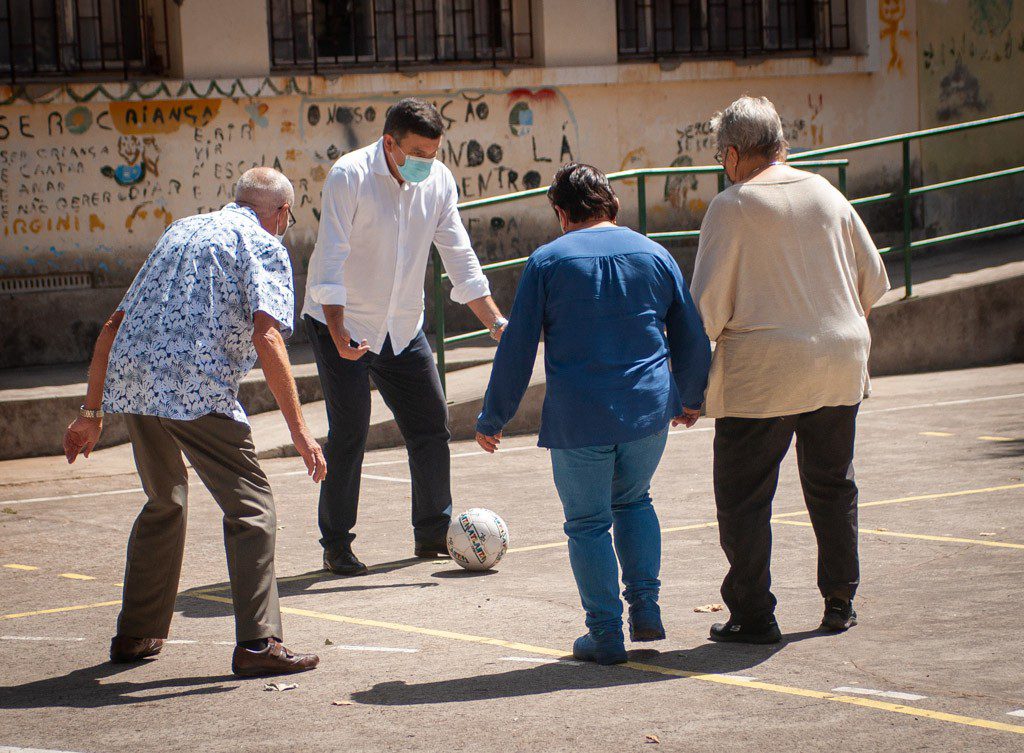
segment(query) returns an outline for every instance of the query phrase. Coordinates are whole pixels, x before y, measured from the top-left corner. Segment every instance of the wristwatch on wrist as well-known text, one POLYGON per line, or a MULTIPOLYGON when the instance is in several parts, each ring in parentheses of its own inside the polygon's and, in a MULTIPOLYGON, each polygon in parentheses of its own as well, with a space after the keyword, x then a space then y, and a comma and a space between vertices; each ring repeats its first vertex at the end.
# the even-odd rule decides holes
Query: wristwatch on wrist
POLYGON ((508 320, 502 317, 498 317, 492 324, 489 329, 491 338, 496 338, 499 332, 508 324, 508 320))
POLYGON ((79 416, 83 418, 94 419, 102 419, 104 417, 104 413, 102 409, 92 410, 86 408, 82 404, 79 411, 79 416))

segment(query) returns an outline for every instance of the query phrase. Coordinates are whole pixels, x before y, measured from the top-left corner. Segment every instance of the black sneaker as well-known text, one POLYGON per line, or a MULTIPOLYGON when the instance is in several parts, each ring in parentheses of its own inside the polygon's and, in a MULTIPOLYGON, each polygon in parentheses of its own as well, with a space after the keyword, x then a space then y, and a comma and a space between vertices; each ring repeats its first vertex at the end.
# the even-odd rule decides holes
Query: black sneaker
POLYGON ((711 641, 756 644, 773 644, 782 641, 782 635, 776 619, 772 617, 767 620, 756 623, 738 623, 731 618, 725 623, 716 623, 711 628, 709 637, 711 641))
POLYGON ((852 601, 829 597, 825 599, 825 609, 823 618, 819 629, 834 632, 842 632, 857 624, 857 615, 852 605, 852 601))
POLYGON ((335 574, 345 576, 354 576, 366 574, 368 570, 367 566, 355 556, 350 547, 345 547, 337 549, 325 549, 323 557, 323 568, 335 574))

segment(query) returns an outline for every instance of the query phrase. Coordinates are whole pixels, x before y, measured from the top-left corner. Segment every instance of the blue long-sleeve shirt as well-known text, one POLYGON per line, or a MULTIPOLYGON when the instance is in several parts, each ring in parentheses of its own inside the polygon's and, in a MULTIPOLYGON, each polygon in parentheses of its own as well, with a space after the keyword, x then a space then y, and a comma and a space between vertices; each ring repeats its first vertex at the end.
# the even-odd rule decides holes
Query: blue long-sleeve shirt
POLYGON ((676 262, 662 246, 625 227, 597 227, 573 231, 538 249, 529 259, 521 278, 507 328, 498 347, 477 430, 492 437, 513 418, 529 383, 542 332, 545 340, 546 393, 538 445, 551 448, 571 448, 626 443, 660 432, 685 407, 696 408, 702 404, 711 358, 709 340, 676 262))

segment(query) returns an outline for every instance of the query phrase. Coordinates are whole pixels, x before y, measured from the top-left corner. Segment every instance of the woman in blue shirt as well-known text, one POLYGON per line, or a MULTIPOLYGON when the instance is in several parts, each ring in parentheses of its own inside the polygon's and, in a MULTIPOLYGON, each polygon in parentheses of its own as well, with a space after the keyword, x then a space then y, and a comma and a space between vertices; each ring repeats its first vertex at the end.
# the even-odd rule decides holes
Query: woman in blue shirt
POLYGON ((632 641, 653 641, 666 637, 659 610, 660 530, 649 492, 650 482, 663 453, 670 423, 691 426, 697 420, 707 381, 711 355, 709 341, 676 262, 662 246, 614 222, 619 204, 604 174, 590 165, 570 163, 560 168, 547 194, 565 235, 535 251, 523 271, 508 325, 498 349, 477 428, 477 442, 490 453, 498 448, 503 427, 513 418, 529 382, 542 332, 545 343, 546 394, 538 445, 550 448, 555 484, 564 508, 571 564, 586 614, 587 633, 574 643, 575 658, 606 664, 626 662, 618 572, 620 564, 632 641))

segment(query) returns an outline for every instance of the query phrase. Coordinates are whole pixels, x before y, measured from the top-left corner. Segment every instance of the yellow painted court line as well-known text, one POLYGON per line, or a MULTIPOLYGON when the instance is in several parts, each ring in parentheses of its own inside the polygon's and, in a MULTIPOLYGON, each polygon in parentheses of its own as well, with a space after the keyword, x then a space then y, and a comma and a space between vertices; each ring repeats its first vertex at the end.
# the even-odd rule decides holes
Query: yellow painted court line
POLYGON ((13 619, 75 611, 103 607, 113 606, 122 604, 120 599, 115 601, 109 601, 90 604, 48 609, 19 613, 0 615, 0 619, 13 619))
POLYGON ((986 436, 979 436, 978 440, 997 442, 1007 442, 1014 441, 1014 438, 1010 437, 996 436, 984 435, 986 436))
POLYGON ((24 565, 11 563, 3 565, 6 568, 17 570, 26 571, 34 571, 40 569, 35 566, 24 565))
POLYGON ((92 576, 74 573, 61 573, 58 577, 75 580, 81 580, 85 581, 94 580, 96 579, 92 576))
MULTIPOLYGON (((919 495, 869 502, 860 502, 857 506, 861 508, 889 505, 907 502, 949 498, 1020 489, 1024 489, 1024 483, 1014 484, 950 492, 919 495)), ((804 516, 808 514, 807 509, 773 515, 773 520, 781 518, 804 516)))
MULTIPOLYGON (((741 679, 725 675, 682 670, 652 664, 629 661, 621 666, 644 672, 691 679, 734 687, 819 699, 825 701, 841 703, 961 725, 1024 735, 1024 726, 948 713, 866 698, 855 697, 785 685, 741 679)), ((334 622, 350 624, 498 647, 557 658, 569 658, 565 651, 500 639, 383 621, 359 618, 291 607, 280 607, 283 613, 334 622)), ((191 593, 197 598, 224 603, 232 603, 231 599, 202 593, 191 593)))
MULTIPOLYGON (((860 528, 858 532, 865 534, 949 543, 956 543, 973 544, 992 547, 1024 550, 1024 544, 986 540, 934 535, 917 534, 875 529, 860 528)), ((813 525, 809 522, 784 520, 779 520, 777 523, 796 526, 809 527, 813 525)))
POLYGON ((922 436, 937 437, 951 437, 955 435, 949 432, 929 431, 923 431, 918 434, 922 436))

